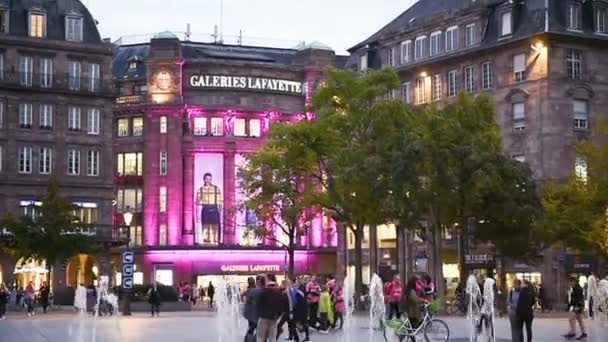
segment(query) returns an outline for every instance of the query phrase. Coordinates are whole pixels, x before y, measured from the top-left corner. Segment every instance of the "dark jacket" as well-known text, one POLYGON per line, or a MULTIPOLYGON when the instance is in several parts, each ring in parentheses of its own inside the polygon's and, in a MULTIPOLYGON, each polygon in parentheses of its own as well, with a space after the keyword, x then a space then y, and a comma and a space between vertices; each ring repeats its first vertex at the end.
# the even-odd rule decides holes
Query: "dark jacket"
POLYGON ((307 321, 308 315, 308 306, 306 296, 306 291, 305 286, 301 286, 298 290, 295 295, 295 302, 293 305, 293 315, 295 320, 299 322, 307 321))
POLYGON ((8 290, 0 290, 0 304, 4 305, 8 304, 10 294, 8 290))
POLYGON ((252 288, 247 290, 244 309, 243 316, 249 321, 253 322, 257 322, 258 318, 257 308, 260 296, 263 290, 262 288, 256 288, 252 288))
POLYGON ((579 285, 581 284, 576 283, 572 288, 571 291, 572 291, 570 296, 569 307, 574 307, 575 309, 584 307, 585 301, 584 293, 583 288, 579 285))
POLYGON ((536 298, 535 291, 530 287, 522 287, 518 300, 516 312, 516 316, 522 318, 529 318, 533 317, 533 307, 535 303, 535 296, 536 298))
POLYGON ((160 305, 161 303, 161 299, 160 292, 157 287, 156 290, 153 286, 147 293, 148 301, 151 305, 160 305))
POLYGON ((272 283, 266 286, 261 292, 258 303, 257 308, 257 314, 258 318, 271 319, 278 319, 283 312, 285 303, 284 302, 287 298, 276 284, 272 283))

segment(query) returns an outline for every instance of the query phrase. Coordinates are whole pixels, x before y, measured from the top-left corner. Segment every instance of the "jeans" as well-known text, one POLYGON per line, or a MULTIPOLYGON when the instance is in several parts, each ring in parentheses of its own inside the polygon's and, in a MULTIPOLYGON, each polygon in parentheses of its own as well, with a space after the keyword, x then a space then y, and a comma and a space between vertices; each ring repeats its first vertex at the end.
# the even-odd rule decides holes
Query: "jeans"
POLYGON ((151 315, 154 316, 155 312, 158 317, 160 310, 160 305, 158 304, 151 304, 151 315))
POLYGON ((277 327, 277 322, 275 319, 271 319, 259 318, 257 326, 257 342, 269 342, 276 341, 277 327))
POLYGON ((533 317, 526 317, 524 318, 518 318, 518 324, 520 336, 520 342, 524 342, 523 333, 523 329, 524 325, 526 329, 527 340, 528 342, 532 342, 532 325, 533 317))
POLYGON ((341 312, 336 312, 335 315, 334 323, 334 327, 336 327, 337 326, 341 329, 343 328, 344 319, 343 318, 343 313, 341 312), (338 321, 340 322, 339 325, 339 327, 338 325, 338 321))
POLYGON ((522 328, 523 328, 519 320, 516 316, 515 314, 510 314, 509 319, 510 319, 511 329, 512 342, 523 342, 523 333, 522 328))
POLYGON ((309 306, 309 326, 316 328, 318 320, 317 317, 319 304, 318 303, 310 303, 309 306))
POLYGON ((26 302, 27 310, 28 313, 32 313, 34 310, 34 300, 31 298, 26 298, 26 302))

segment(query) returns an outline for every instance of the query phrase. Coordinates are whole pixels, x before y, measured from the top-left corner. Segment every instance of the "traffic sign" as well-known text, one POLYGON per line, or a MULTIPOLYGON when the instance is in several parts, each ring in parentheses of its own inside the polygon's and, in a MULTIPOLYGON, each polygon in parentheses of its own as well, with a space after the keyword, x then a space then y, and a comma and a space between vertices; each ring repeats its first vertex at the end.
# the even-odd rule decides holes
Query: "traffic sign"
POLYGON ((134 273, 134 268, 132 264, 124 264, 122 268, 122 276, 125 277, 132 277, 134 273))
POLYGON ((127 278, 123 278, 122 285, 123 288, 126 289, 132 289, 133 287, 133 279, 130 277, 125 277, 127 278))
POLYGON ((122 263, 125 264, 133 264, 134 262, 134 253, 131 251, 124 251, 122 257, 122 263))

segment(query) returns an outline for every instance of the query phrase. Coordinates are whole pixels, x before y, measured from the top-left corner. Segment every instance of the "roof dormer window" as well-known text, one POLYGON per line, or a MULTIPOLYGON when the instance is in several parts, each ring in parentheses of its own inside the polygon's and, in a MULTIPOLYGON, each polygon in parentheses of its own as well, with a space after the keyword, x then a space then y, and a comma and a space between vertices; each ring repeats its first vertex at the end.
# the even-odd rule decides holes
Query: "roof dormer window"
POLYGON ((568 4, 567 23, 567 28, 571 30, 579 30, 580 28, 581 14, 581 7, 579 3, 572 2, 568 4))
POLYGON ((508 36, 512 34, 512 12, 510 11, 506 11, 501 14, 501 36, 503 37, 508 36))
POLYGON ((29 36, 33 38, 46 38, 46 13, 44 9, 40 7, 34 7, 29 10, 29 18, 28 22, 29 26, 29 36))
POLYGON ((79 13, 75 11, 70 11, 65 18, 65 39, 68 41, 81 42, 83 39, 83 16, 79 13))
POLYGON ((8 33, 9 29, 8 21, 9 19, 9 11, 8 7, 4 4, 0 2, 0 34, 4 33, 8 33))

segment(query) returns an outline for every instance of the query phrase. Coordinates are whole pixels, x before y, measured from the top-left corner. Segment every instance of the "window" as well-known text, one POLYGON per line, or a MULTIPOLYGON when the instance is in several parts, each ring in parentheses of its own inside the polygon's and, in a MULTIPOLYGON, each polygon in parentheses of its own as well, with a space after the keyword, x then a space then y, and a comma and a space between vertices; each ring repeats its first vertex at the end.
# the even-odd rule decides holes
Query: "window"
POLYGON ((587 162, 584 158, 580 157, 576 157, 575 162, 575 175, 578 181, 579 181, 586 184, 588 180, 588 166, 587 162))
POLYGON ((49 88, 52 86, 53 66, 53 62, 51 58, 41 58, 40 61, 40 86, 44 88, 49 88))
POLYGON ((441 51, 441 42, 442 34, 441 30, 436 32, 432 33, 430 37, 430 56, 438 55, 441 51))
POLYGON ((589 114, 588 102, 584 100, 575 100, 573 104, 574 114, 574 128, 579 129, 588 129, 588 124, 589 114))
MULTIPOLYGON (((4 77, 4 54, 2 53, 0 53, 0 79, 1 81, 4 77)), ((1 14, 0 12, 0 16, 1 18, 1 14)))
POLYGON ((194 120, 194 135, 201 136, 203 136, 207 134, 207 118, 205 117, 195 117, 194 120))
POLYGON ((426 103, 426 93, 425 78, 418 78, 416 81, 416 102, 417 104, 421 104, 426 103))
POLYGON ((3 170, 3 147, 4 146, 0 145, 0 172, 4 171, 3 170))
POLYGON ((472 93, 475 91, 474 82, 474 67, 472 66, 468 66, 464 68, 464 79, 465 91, 468 93, 472 93))
POLYGON ((135 153, 117 153, 117 172, 119 176, 143 176, 143 153, 139 152, 135 153))
POLYGON ((164 187, 160 187, 159 194, 159 210, 162 214, 163 213, 167 211, 167 188, 163 186, 164 187))
POLYGON ((524 54, 519 54, 514 56, 514 79, 516 83, 523 82, 525 82, 527 78, 526 71, 526 55, 524 54))
POLYGON ((68 175, 79 175, 80 173, 80 151, 75 149, 69 149, 68 152, 68 167, 67 171, 68 175))
POLYGON ((33 58, 29 56, 22 56, 20 59, 20 82, 21 86, 30 87, 32 86, 33 74, 33 58))
POLYGON ((134 70, 137 69, 138 63, 137 61, 133 61, 129 62, 129 68, 130 70, 134 70))
POLYGON ((117 189, 117 213, 124 213, 127 209, 133 212, 138 213, 142 213, 143 189, 117 189))
POLYGON ((582 65, 581 52, 574 50, 568 50, 566 57, 566 61, 567 73, 568 78, 575 80, 580 80, 582 75, 582 65))
POLYGON ((387 65, 391 67, 394 67, 395 65, 395 51, 394 47, 390 47, 387 51, 387 65))
POLYGON ((458 49, 458 26, 454 26, 449 28, 446 30, 446 37, 445 48, 446 52, 448 51, 452 51, 458 49))
POLYGON ((8 33, 9 29, 8 24, 8 18, 9 12, 8 8, 0 8, 0 33, 8 33))
POLYGON ((30 174, 32 170, 32 148, 30 147, 20 147, 19 152, 19 173, 24 174, 30 174))
POLYGON ((19 122, 20 128, 32 128, 33 117, 32 110, 32 104, 26 103, 21 103, 19 106, 19 122))
POLYGON ((442 96, 442 82, 441 75, 439 74, 435 74, 432 79, 433 85, 433 101, 437 101, 441 100, 442 96))
POLYGON ((401 44, 401 60, 402 64, 410 63, 412 59, 412 50, 411 52, 412 46, 412 42, 413 41, 410 40, 403 42, 401 44))
POLYGON ((403 102, 409 104, 411 103, 411 86, 410 82, 406 82, 402 84, 402 94, 403 102))
POLYGON ((66 16, 65 25, 66 29, 65 34, 65 40, 70 41, 79 42, 83 40, 83 21, 82 17, 78 16, 66 16))
POLYGON ((100 65, 97 63, 90 63, 89 66, 89 81, 88 88, 90 92, 95 92, 99 90, 100 86, 100 65))
POLYGON ((29 18, 29 36, 35 38, 44 38, 45 36, 46 27, 45 18, 45 14, 41 13, 30 13, 29 18))
POLYGON ((69 63, 68 76, 68 85, 70 90, 80 90, 81 82, 81 63, 77 61, 70 61, 69 63))
POLYGON ((250 119, 249 122, 249 136, 252 137, 260 137, 261 135, 261 123, 260 119, 250 119))
POLYGON ((237 118, 235 119, 234 120, 234 134, 235 136, 239 136, 241 137, 246 136, 246 120, 243 118, 237 118))
POLYGON ((607 33, 606 28, 606 15, 607 9, 605 8, 596 8, 596 11, 595 16, 596 22, 595 31, 598 33, 607 33))
POLYGON ((521 131, 525 130, 525 103, 521 102, 517 102, 519 103, 513 103, 512 105, 513 127, 514 131, 521 131))
POLYGON ((78 107, 69 106, 71 107, 68 107, 68 130, 71 131, 79 131, 81 126, 80 124, 81 120, 81 109, 78 107))
POLYGON ((52 149, 49 147, 42 147, 39 151, 39 173, 42 174, 51 174, 52 170, 52 149))
POLYGON ((4 127, 4 101, 1 101, 0 99, 0 129, 4 127))
POLYGON ((225 133, 223 132, 224 124, 224 120, 221 118, 213 117, 215 118, 211 118, 211 135, 216 136, 221 136, 225 133))
POLYGON ((161 116, 160 119, 160 133, 162 134, 166 134, 167 132, 168 125, 167 124, 167 117, 165 116, 161 116))
POLYGON ((40 209, 41 205, 42 207, 42 202, 35 201, 31 200, 26 200, 24 201, 20 201, 20 211, 23 216, 26 216, 31 218, 35 220, 40 217, 41 214, 40 209))
POLYGON ((487 89, 491 89, 493 86, 493 66, 492 62, 486 62, 482 64, 482 89, 487 90, 487 89))
POLYGON ((359 69, 360 71, 364 71, 367 70, 368 66, 368 58, 367 53, 363 53, 365 54, 360 55, 359 60, 359 69))
POLYGON ((572 29, 576 30, 580 28, 580 5, 578 4, 570 3, 572 4, 568 4, 567 23, 567 25, 568 29, 572 29))
POLYGON ((155 267, 155 275, 154 279, 156 283, 167 286, 172 286, 174 285, 173 280, 173 270, 169 269, 156 269, 155 267))
POLYGON ((477 43, 476 30, 476 25, 474 24, 470 24, 465 27, 465 45, 467 46, 471 46, 477 43))
POLYGON ((512 34, 512 13, 510 11, 502 13, 501 18, 501 36, 507 36, 512 34))
POLYGON ((457 81, 457 72, 458 71, 454 70, 448 73, 448 97, 452 97, 457 95, 458 90, 457 81))
POLYGON ((159 166, 160 171, 160 175, 167 175, 167 167, 168 169, 167 160, 167 152, 165 151, 161 151, 160 154, 160 168, 159 166))
MULTIPOLYGON (((159 229, 159 245, 161 246, 165 246, 167 243, 167 225, 165 224, 160 224, 159 229)), ((157 272, 157 277, 158 275, 158 270, 157 272)))
POLYGON ((89 130, 86 132, 90 135, 98 135, 100 132, 100 110, 95 108, 92 108, 88 110, 87 117, 87 129, 89 130))
POLYGON ((93 150, 89 150, 87 153, 87 176, 99 176, 100 155, 99 151, 93 150))
POLYGON ((425 54, 425 47, 427 43, 427 37, 425 36, 420 36, 422 37, 417 37, 415 41, 415 60, 419 60, 423 58, 425 54))
POLYGON ((129 119, 127 118, 120 118, 122 119, 118 119, 117 126, 117 132, 119 137, 124 137, 129 135, 129 119))
MULTIPOLYGON (((132 225, 129 229, 129 235, 130 239, 129 243, 131 247, 136 246, 141 246, 143 243, 143 226, 136 226, 132 225)), ((143 272, 134 272, 134 284, 143 285, 143 272)))
MULTIPOLYGON (((133 120, 133 136, 142 136, 143 134, 143 128, 144 122, 143 117, 134 117, 133 120)), ((127 120, 127 124, 128 126, 128 121, 127 120)), ((128 131, 128 127, 127 128, 127 133, 128 131)))
POLYGON ((39 106, 39 128, 41 129, 45 129, 49 130, 52 129, 53 123, 53 106, 49 104, 44 104, 39 106))
POLYGON ((89 225, 92 224, 96 224, 98 221, 98 207, 97 203, 84 203, 73 203, 78 207, 74 211, 74 216, 78 217, 81 223, 89 225))

